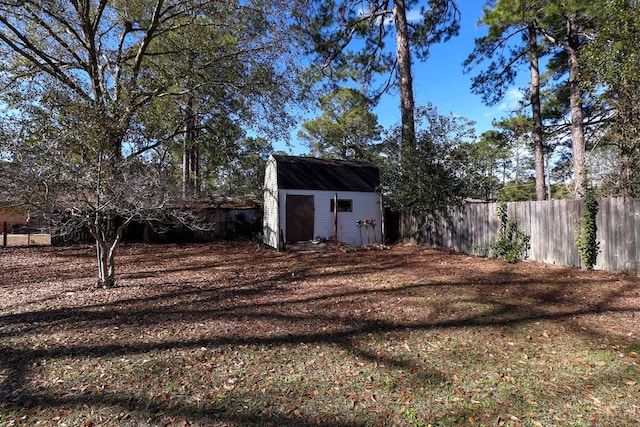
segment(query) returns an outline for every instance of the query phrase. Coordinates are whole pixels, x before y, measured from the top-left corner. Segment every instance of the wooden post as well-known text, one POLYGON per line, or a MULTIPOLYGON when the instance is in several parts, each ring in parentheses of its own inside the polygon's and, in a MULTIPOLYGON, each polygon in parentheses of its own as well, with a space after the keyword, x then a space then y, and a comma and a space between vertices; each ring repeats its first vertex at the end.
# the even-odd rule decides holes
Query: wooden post
POLYGON ((381 244, 384 245, 387 243, 385 238, 386 236, 385 212, 382 193, 380 193, 379 204, 380 202, 381 220, 380 228, 381 234, 381 244))
POLYGON ((335 243, 337 247, 338 245, 338 213, 337 215, 338 209, 338 195, 339 194, 335 193, 334 198, 334 233, 335 243))
POLYGON ((5 220, 3 223, 3 247, 7 247, 7 232, 8 232, 7 228, 7 223, 5 220))
POLYGON ((286 244, 283 231, 281 227, 281 207, 279 190, 276 188, 275 194, 276 200, 276 219, 277 217, 276 224, 277 224, 276 231, 278 234, 278 238, 277 251, 286 251, 286 244))

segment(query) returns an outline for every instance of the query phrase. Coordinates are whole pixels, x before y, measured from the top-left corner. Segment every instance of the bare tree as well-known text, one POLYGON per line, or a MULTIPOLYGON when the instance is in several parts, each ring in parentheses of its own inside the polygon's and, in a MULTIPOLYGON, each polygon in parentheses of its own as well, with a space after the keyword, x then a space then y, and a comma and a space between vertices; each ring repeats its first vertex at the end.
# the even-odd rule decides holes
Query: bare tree
POLYGON ((244 113, 247 122, 254 122, 267 110, 282 114, 285 123, 284 107, 290 98, 284 64, 275 56, 286 49, 279 34, 281 20, 268 9, 276 2, 249 1, 241 3, 215 0, 144 0, 128 2, 101 0, 17 0, 0 2, 0 52, 5 60, 0 67, 0 84, 4 90, 5 119, 14 127, 5 129, 3 174, 13 194, 22 194, 24 204, 36 205, 47 213, 58 233, 79 226, 87 227, 96 240, 99 284, 107 287, 115 285, 114 252, 128 223, 137 220, 155 221, 161 219, 192 220, 185 214, 178 215, 175 208, 181 206, 179 181, 180 171, 175 168, 168 148, 177 136, 191 136, 185 122, 171 105, 179 105, 192 93, 208 101, 209 109, 225 114, 230 110, 215 107, 216 103, 243 106, 230 111, 237 117, 244 113))

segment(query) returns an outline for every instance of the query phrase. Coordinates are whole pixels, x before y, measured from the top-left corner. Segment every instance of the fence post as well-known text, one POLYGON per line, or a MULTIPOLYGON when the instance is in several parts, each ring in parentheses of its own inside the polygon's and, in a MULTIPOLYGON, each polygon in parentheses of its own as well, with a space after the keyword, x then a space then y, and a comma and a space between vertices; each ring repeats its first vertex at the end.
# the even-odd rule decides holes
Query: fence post
POLYGON ((5 220, 3 223, 3 248, 6 248, 7 246, 7 223, 5 220))

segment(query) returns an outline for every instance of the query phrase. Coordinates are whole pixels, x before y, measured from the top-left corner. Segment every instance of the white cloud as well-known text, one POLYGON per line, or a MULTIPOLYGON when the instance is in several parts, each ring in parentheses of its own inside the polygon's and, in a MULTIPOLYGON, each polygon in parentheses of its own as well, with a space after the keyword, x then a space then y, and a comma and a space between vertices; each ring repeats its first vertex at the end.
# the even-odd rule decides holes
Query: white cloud
POLYGON ((509 113, 515 110, 518 106, 523 97, 523 94, 521 90, 516 88, 510 88, 505 94, 501 103, 495 108, 484 113, 484 117, 493 117, 503 113, 509 113))

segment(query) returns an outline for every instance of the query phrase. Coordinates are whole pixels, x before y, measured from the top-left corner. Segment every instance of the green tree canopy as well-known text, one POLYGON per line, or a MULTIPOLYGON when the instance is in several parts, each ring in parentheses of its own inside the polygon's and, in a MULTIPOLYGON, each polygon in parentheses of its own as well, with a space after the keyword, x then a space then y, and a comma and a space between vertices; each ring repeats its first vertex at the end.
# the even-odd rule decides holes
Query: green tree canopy
MULTIPOLYGON (((538 30, 556 50, 556 57, 566 59, 562 74, 559 68, 556 73, 566 78, 571 124, 572 161, 574 184, 574 197, 581 198, 586 196, 588 184, 586 170, 586 160, 585 117, 583 85, 585 81, 581 71, 583 65, 581 59, 581 51, 596 31, 600 23, 599 1, 572 0, 563 2, 548 1, 538 15, 537 24, 538 30)), ((556 60, 556 65, 563 62, 556 60)))
POLYGON ((466 71, 470 71, 471 67, 488 62, 488 65, 473 78, 472 91, 481 95, 484 102, 492 106, 502 99, 507 88, 513 84, 523 65, 527 63, 530 73, 530 84, 529 97, 532 115, 531 137, 532 135, 536 175, 536 199, 546 200, 545 169, 544 153, 545 149, 540 95, 541 85, 539 59, 548 51, 548 47, 539 45, 538 16, 545 3, 544 1, 498 1, 488 2, 480 22, 488 26, 488 34, 484 37, 476 39, 476 46, 465 62, 466 71))
POLYGON ((615 166, 603 178, 604 191, 608 194, 635 197, 640 196, 640 171, 637 167, 640 161, 640 3, 617 0, 603 2, 598 14, 602 21, 594 39, 586 46, 582 54, 583 62, 583 73, 591 83, 583 87, 596 96, 601 116, 605 118, 603 127, 598 129, 601 141, 617 154, 617 158, 608 158, 615 166))
POLYGON ((458 33, 460 16, 454 0, 430 0, 422 4, 416 0, 378 0, 366 2, 351 0, 340 2, 333 0, 315 0, 310 2, 301 25, 306 41, 311 47, 310 51, 314 56, 314 70, 334 81, 352 80, 361 83, 363 90, 368 90, 378 76, 385 76, 382 85, 373 91, 373 98, 392 87, 399 87, 402 137, 408 147, 415 145, 415 107, 411 67, 412 55, 423 61, 427 58, 432 44, 446 40, 458 33), (409 23, 408 16, 412 10, 417 12, 409 23))
POLYGON ((309 146, 312 155, 323 157, 331 157, 354 160, 372 160, 372 143, 380 139, 382 128, 378 124, 376 115, 370 111, 372 104, 360 91, 350 88, 339 88, 333 92, 320 98, 317 105, 322 111, 321 116, 303 123, 298 137, 309 146))
POLYGON ((383 142, 380 160, 382 188, 387 206, 399 211, 412 212, 420 217, 437 216, 451 206, 461 202, 467 195, 467 188, 462 171, 465 167, 455 155, 455 150, 463 143, 474 138, 472 124, 465 119, 449 115, 441 115, 433 105, 417 108, 418 137, 414 146, 401 150, 402 141, 401 130, 397 127, 391 130, 383 142))
POLYGON ((478 141, 468 142, 463 142, 455 149, 454 154, 457 162, 463 166, 459 172, 464 178, 467 197, 488 201, 497 199, 498 192, 504 184, 511 157, 510 152, 510 141, 506 134, 497 130, 491 130, 483 133, 478 141))
POLYGON ((113 254, 125 226, 132 220, 154 219, 176 210, 181 198, 174 185, 177 170, 172 153, 176 138, 187 134, 194 145, 201 136, 228 123, 248 125, 272 123, 282 129, 290 124, 284 107, 293 99, 289 55, 295 51, 282 31, 286 24, 283 13, 290 3, 262 0, 235 1, 191 0, 120 0, 44 1, 22 0, 0 2, 0 51, 5 59, 0 66, 4 117, 7 121, 3 150, 11 163, 1 185, 10 186, 13 193, 22 195, 25 203, 39 204, 38 210, 52 216, 67 230, 72 225, 88 228, 97 241, 100 285, 114 285, 113 254))

